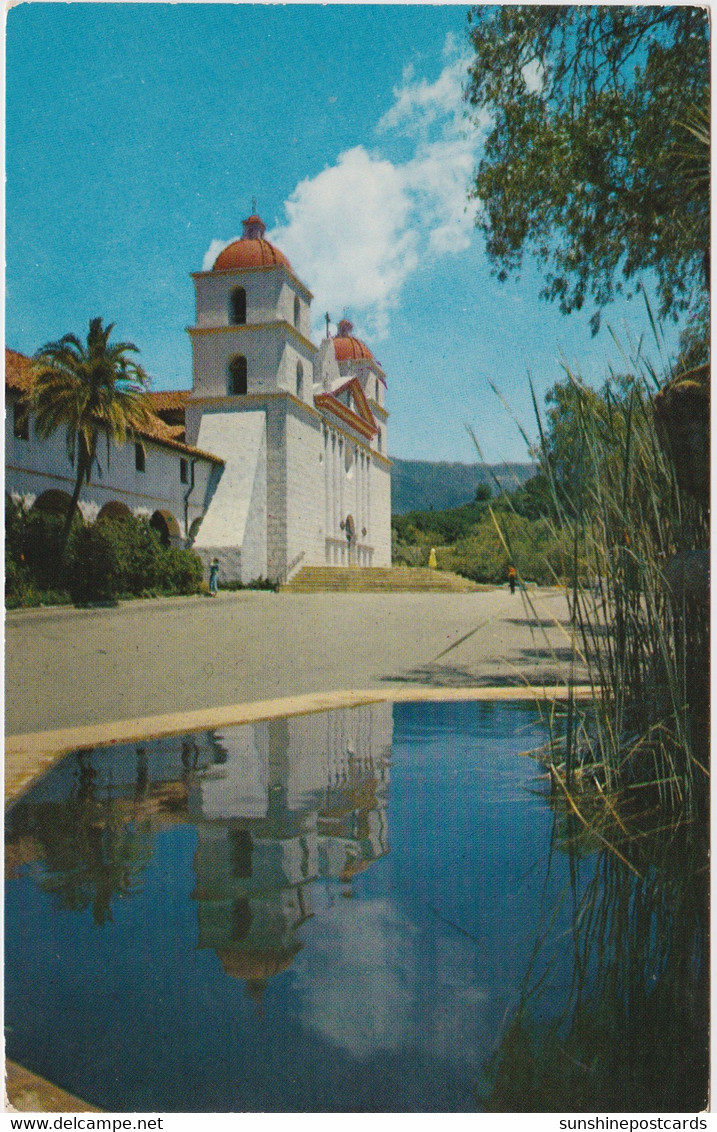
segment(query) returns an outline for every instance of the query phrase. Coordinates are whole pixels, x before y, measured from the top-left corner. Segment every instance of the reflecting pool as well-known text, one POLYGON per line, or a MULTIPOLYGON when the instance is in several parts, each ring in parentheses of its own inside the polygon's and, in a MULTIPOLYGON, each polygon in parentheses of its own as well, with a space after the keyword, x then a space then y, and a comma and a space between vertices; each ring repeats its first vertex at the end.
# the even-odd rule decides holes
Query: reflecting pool
MULTIPOLYGON (((441 703, 363 706, 71 754, 9 811, 6 835, 6 1015, 8 1056, 95 1105, 111 1111, 450 1111, 564 1109, 557 1084, 542 1071, 536 1051, 557 1037, 568 1060, 576 981, 576 909, 595 908, 618 881, 603 876, 601 853, 562 837, 539 763, 522 755, 546 742, 546 729, 531 706, 522 704, 441 703)), ((697 1000, 705 950, 692 934, 669 945, 680 963, 677 991, 695 1006, 678 1034, 685 1052, 677 1075, 704 1089, 705 1024, 697 1000)), ((582 959, 582 1006, 594 992, 603 995, 600 948, 582 959)), ((653 1026, 660 1016, 648 961, 632 957, 633 982, 644 984, 653 1026)), ((580 1072, 586 1106, 598 1096, 608 1105, 598 1061, 580 1072)), ((645 1020, 634 986, 635 1013, 624 1024, 639 1033, 645 1020)), ((628 876, 623 899, 634 908, 636 885, 628 876)), ((652 1112, 676 1098, 654 1094, 652 1112)), ((661 940, 676 918, 668 909, 661 940)), ((647 935, 656 931, 648 911, 647 935)))

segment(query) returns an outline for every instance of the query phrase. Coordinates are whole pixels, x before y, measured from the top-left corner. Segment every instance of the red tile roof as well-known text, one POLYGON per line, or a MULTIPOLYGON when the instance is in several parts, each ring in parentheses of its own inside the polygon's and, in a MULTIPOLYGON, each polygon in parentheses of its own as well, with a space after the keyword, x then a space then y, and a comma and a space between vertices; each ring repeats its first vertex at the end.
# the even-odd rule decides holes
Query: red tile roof
POLYGON ((6 388, 21 393, 29 392, 32 382, 32 363, 30 358, 6 347, 5 356, 5 378, 6 388))
POLYGON ((177 410, 184 410, 191 395, 191 390, 175 390, 171 391, 150 391, 149 395, 153 408, 157 412, 165 412, 177 410))
POLYGON ((363 359, 369 360, 373 360, 373 355, 366 345, 360 340, 352 336, 334 338, 334 348, 336 357, 338 361, 363 359))

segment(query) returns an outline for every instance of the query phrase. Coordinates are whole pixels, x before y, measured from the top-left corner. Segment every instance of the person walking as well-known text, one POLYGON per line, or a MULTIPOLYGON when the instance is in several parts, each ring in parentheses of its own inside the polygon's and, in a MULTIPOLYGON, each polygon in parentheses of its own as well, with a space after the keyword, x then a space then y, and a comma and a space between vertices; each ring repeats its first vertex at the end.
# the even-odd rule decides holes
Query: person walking
POLYGON ((211 563, 209 574, 209 596, 213 597, 217 595, 218 589, 219 563, 218 558, 214 558, 211 563))
POLYGON ((508 578, 510 589, 511 594, 515 593, 517 573, 515 568, 511 563, 508 568, 508 578))

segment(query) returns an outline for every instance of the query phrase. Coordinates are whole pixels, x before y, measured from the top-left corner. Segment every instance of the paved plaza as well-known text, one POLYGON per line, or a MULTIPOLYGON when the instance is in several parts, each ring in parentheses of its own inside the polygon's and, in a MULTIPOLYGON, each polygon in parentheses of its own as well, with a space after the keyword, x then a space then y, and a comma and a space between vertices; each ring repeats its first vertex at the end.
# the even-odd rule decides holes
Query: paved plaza
POLYGON ((250 591, 220 593, 216 599, 198 597, 129 602, 107 609, 46 609, 9 612, 6 621, 6 734, 15 735, 348 689, 453 688, 564 683, 569 679, 571 654, 566 599, 559 590, 532 590, 528 596, 498 588, 469 594, 299 594, 250 591))

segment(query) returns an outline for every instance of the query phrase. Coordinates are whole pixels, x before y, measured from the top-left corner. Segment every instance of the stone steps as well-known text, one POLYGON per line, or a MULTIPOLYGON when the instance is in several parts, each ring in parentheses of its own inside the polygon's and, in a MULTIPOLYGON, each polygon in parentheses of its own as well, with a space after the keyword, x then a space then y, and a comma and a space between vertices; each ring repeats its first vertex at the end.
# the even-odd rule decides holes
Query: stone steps
POLYGON ((378 567, 337 567, 307 566, 299 570, 292 580, 281 588, 283 592, 305 593, 318 592, 395 592, 464 593, 476 591, 484 588, 456 574, 425 568, 401 567, 386 568, 378 567))

